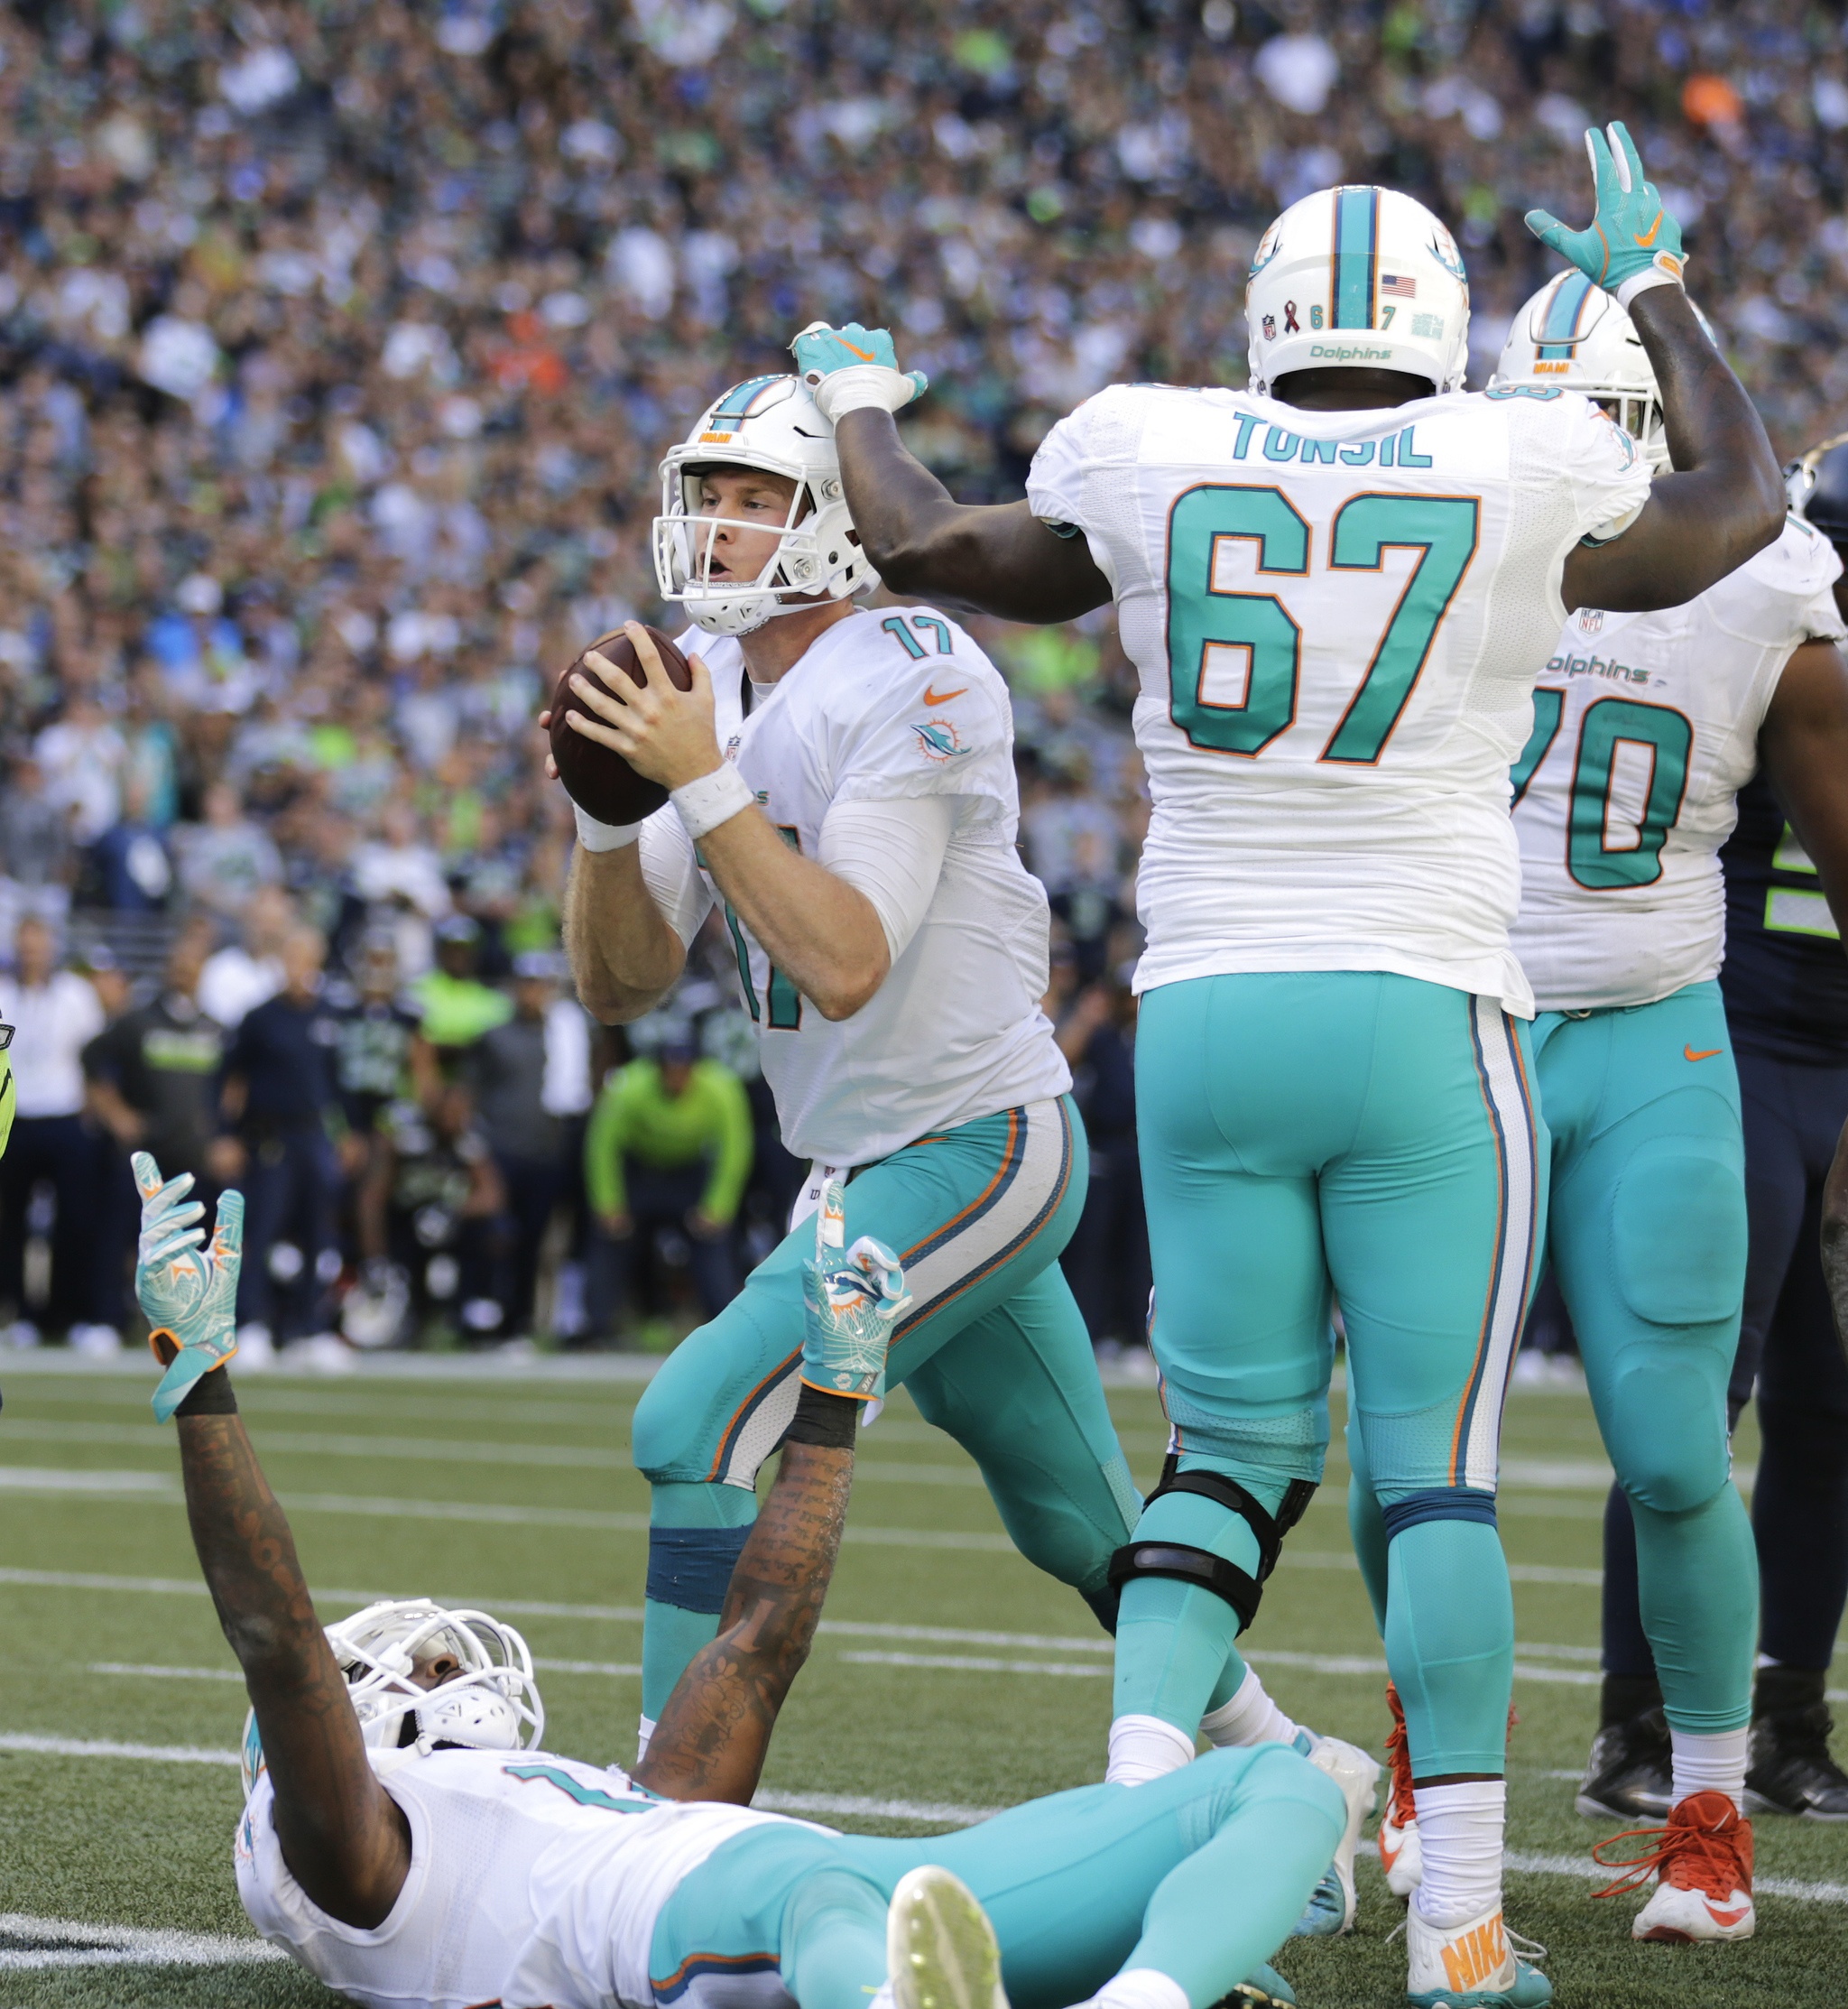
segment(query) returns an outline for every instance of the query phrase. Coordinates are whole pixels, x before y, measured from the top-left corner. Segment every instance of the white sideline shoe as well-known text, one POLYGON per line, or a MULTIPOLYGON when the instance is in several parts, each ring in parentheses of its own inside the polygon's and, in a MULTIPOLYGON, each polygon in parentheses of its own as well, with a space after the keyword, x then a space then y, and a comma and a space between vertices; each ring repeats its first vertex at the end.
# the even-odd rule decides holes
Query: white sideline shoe
POLYGON ((1009 2009, 1001 1982, 1000 1955, 993 1927, 979 1902, 958 1878, 939 1866, 924 1865, 906 1874, 896 1885, 889 1906, 887 1933, 888 1975, 896 2009, 1009 2009))

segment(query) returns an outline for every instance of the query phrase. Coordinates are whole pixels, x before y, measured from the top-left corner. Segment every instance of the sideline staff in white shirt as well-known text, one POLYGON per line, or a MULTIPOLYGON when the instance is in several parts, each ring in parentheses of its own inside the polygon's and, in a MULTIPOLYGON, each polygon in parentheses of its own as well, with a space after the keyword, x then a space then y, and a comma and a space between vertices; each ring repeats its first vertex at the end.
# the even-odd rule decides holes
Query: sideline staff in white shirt
POLYGON ((87 1351, 113 1352, 120 1341, 115 1329, 86 1316, 98 1155, 96 1138, 84 1126, 85 1084, 80 1058, 83 1048, 104 1027, 104 1013, 92 985, 73 971, 57 968, 57 940, 46 921, 32 917, 21 922, 15 940, 16 972, 0 978, 0 1018, 16 1027, 9 1055, 14 1074, 17 1114, 0 1173, 0 1300, 14 1309, 14 1320, 4 1336, 13 1345, 36 1345, 39 1327, 23 1316, 23 1262, 27 1211, 35 1186, 49 1182, 54 1196, 51 1291, 43 1319, 52 1329, 69 1329, 73 1344, 87 1351))

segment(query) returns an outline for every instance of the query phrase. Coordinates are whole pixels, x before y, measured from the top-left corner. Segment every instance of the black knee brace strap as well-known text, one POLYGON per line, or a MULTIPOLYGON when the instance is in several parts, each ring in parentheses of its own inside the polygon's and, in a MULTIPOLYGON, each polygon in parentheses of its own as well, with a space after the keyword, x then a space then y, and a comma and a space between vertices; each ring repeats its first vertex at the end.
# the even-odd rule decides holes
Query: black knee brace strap
POLYGON ((1178 1459, 1171 1454, 1164 1465, 1161 1480, 1144 1503, 1146 1506, 1168 1493, 1188 1493, 1207 1498, 1246 1521, 1260 1545, 1260 1568, 1255 1577, 1209 1551, 1187 1544, 1149 1541, 1132 1541, 1113 1554, 1107 1580, 1113 1588, 1136 1577, 1167 1578, 1196 1585, 1217 1595, 1239 1615, 1242 1631, 1250 1628, 1260 1605, 1263 1585, 1276 1565, 1283 1537, 1299 1520, 1316 1489, 1312 1482, 1290 1481, 1275 1517, 1235 1480, 1210 1470, 1177 1471, 1178 1459))

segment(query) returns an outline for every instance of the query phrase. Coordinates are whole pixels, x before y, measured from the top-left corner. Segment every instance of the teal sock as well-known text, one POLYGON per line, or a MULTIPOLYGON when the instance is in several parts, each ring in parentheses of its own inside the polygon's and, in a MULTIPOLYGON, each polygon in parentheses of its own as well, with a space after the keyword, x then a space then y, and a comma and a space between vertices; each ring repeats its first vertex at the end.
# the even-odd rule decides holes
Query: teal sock
POLYGON ((1681 1514, 1666 1514, 1631 1500, 1635 1526, 1641 1618, 1653 1651, 1667 1719, 1677 1729, 1694 1734, 1713 1734, 1739 1728, 1749 1723, 1759 1606, 1758 1556, 1749 1515, 1735 1487, 1729 1482, 1711 1499, 1681 1514))
POLYGON ((806 2009, 864 2009, 887 1977, 886 1930, 888 1906, 886 1898, 868 1878, 845 1869, 824 1869, 806 1875, 784 1911, 778 1961, 784 1990, 806 2009))
POLYGON ((755 1493, 735 1486, 668 1482, 652 1486, 650 1554, 642 1643, 642 1716, 657 1720, 680 1675, 697 1653, 715 1638, 733 1566, 757 1514, 755 1493))
MULTIPOLYGON (((1153 1715, 1191 1736, 1226 1675, 1228 1661, 1242 1625, 1236 1611, 1215 1593, 1176 1579, 1136 1577, 1124 1584, 1116 1634, 1113 1715, 1153 1715)), ((1138 1541, 1169 1541, 1210 1551, 1255 1577, 1260 1566, 1259 1543, 1247 1521, 1229 1509, 1197 1495, 1175 1493, 1160 1496, 1144 1509, 1132 1539, 1138 1541)), ((1240 1481, 1266 1509, 1275 1514, 1285 1488, 1281 1483, 1267 1485, 1241 1475, 1240 1481)))
POLYGON ((1506 1722, 1511 1688, 1514 1625, 1507 1568, 1495 1528, 1485 1523, 1437 1518, 1404 1528, 1391 1542, 1388 1559, 1390 1588, 1384 1636, 1388 1662, 1405 1712, 1415 1776, 1424 1778, 1456 1773, 1502 1774, 1505 1764, 1506 1722))
POLYGON ((1244 1762, 1228 1813, 1217 1820, 1209 1840, 1178 1863, 1158 1884, 1145 1910, 1141 1938, 1119 1971, 1152 1968, 1178 1983, 1194 2009, 1209 2009, 1273 1954, 1290 1932, 1328 1864, 1344 1829, 1346 1810, 1340 1790, 1329 1780, 1282 1745, 1266 1745, 1252 1753, 1210 1754, 1195 1763, 1203 1767, 1225 1755, 1244 1762))
POLYGON ((1243 1685, 1248 1670, 1247 1663, 1234 1644, 1227 1649, 1224 1667, 1209 1697, 1203 1714, 1209 1715, 1233 1699, 1243 1685))

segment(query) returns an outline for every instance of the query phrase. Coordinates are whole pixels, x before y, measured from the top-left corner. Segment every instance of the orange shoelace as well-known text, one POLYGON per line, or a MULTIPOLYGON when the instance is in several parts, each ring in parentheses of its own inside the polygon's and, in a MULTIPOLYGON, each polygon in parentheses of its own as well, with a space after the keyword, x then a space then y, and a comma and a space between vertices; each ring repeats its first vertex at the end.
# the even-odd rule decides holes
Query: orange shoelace
POLYGON ((1627 1873, 1593 1895, 1599 1898, 1627 1893, 1640 1888, 1653 1874, 1675 1888, 1696 1890, 1723 1899, 1737 1889, 1751 1893, 1753 1865, 1752 1831, 1723 1792, 1710 1791, 1691 1795, 1672 1810, 1668 1824, 1662 1828, 1625 1830, 1594 1846, 1592 1856, 1600 1866, 1627 1873), (1605 1852, 1630 1839, 1649 1844, 1642 1854, 1630 1856, 1609 1856, 1605 1852))
MULTIPOLYGON (((1412 1769, 1409 1750, 1408 1732, 1403 1709, 1395 1684, 1388 1680, 1386 1696, 1393 1722, 1385 1746, 1392 1783, 1392 1804, 1390 1817, 1394 1825, 1402 1828, 1417 1820, 1412 1769)), ((1520 1718, 1511 1703, 1508 1713, 1508 1729, 1511 1736, 1520 1718)))
POLYGON ((1417 1817, 1406 1724, 1403 1709, 1394 1684, 1388 1681, 1386 1694, 1393 1722, 1385 1747, 1391 1772, 1392 1797, 1391 1819, 1401 1829, 1414 1822, 1417 1817))

